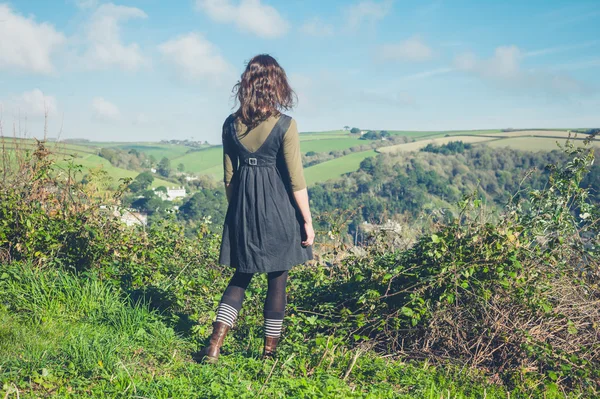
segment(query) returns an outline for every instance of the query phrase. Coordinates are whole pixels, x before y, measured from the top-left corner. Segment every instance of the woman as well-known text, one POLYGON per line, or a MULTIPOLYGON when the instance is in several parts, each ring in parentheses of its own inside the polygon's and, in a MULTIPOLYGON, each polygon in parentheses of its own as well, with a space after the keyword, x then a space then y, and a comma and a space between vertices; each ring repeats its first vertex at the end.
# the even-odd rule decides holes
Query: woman
POLYGON ((259 55, 251 59, 234 90, 240 108, 225 121, 223 128, 224 178, 229 205, 224 226, 219 263, 234 267, 236 271, 221 299, 209 344, 203 351, 203 356, 210 362, 216 362, 226 334, 235 322, 242 305, 246 289, 255 273, 268 273, 268 288, 264 309, 264 322, 265 334, 263 358, 274 356, 277 344, 281 333, 286 303, 286 286, 289 270, 294 266, 312 259, 312 248, 314 233, 300 154, 298 130, 295 121, 280 112, 293 108, 294 93, 288 83, 286 74, 275 59, 268 55, 259 55))

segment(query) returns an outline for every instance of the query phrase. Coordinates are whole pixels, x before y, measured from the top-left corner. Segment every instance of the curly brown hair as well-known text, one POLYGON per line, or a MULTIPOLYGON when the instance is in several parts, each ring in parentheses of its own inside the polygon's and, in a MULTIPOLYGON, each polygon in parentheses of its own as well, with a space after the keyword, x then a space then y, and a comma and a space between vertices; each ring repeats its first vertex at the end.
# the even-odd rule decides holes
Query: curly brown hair
POLYGON ((287 111, 294 107, 296 100, 296 96, 289 84, 285 71, 273 57, 267 54, 261 54, 252 58, 248 63, 239 81, 232 90, 239 107, 235 114, 246 126, 253 127, 271 116, 276 115, 282 111, 287 111))

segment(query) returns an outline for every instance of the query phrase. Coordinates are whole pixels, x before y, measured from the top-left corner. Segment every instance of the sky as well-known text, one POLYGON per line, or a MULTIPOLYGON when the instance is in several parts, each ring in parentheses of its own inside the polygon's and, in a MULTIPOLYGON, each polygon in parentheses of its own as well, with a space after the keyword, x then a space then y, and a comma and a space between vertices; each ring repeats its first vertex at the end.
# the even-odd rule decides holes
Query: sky
POLYGON ((46 114, 48 137, 83 138, 98 141, 156 141, 166 139, 192 139, 220 143, 222 123, 235 107, 231 91, 251 56, 261 53, 273 54, 283 66, 298 97, 298 105, 291 113, 302 132, 331 130, 349 126, 364 129, 409 130, 445 130, 511 128, 579 128, 600 126, 600 1, 528 0, 483 1, 473 0, 163 0, 0 0, 0 95, 2 133, 43 137, 46 114))

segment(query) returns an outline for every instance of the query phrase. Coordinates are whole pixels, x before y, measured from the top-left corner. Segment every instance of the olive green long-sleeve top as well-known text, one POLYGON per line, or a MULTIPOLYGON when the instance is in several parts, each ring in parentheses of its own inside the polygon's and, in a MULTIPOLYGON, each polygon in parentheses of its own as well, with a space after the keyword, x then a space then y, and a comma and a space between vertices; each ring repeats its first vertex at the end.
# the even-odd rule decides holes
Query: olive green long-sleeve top
MULTIPOLYGON (((283 143, 283 157, 289 173, 289 178, 293 192, 299 191, 307 187, 304 176, 301 156, 299 135, 296 121, 292 120, 289 128, 284 136, 283 143)), ((246 125, 237 118, 235 122, 236 133, 242 144, 251 152, 257 151, 262 145, 273 129, 279 118, 278 114, 267 119, 249 131, 246 125)), ((235 149, 230 147, 229 141, 223 137, 223 155, 224 177, 225 186, 230 184, 233 175, 237 168, 237 157, 235 149)), ((222 135, 226 134, 225 127, 222 135)))

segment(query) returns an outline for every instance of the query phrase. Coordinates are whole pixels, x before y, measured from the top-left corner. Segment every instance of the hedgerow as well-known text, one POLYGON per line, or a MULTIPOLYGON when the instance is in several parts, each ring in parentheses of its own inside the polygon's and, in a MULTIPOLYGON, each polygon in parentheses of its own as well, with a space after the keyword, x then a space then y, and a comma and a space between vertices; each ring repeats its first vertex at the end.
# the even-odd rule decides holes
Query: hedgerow
MULTIPOLYGON (((367 358, 425 362, 450 369, 463 367, 484 374, 489 381, 516 392, 528 393, 559 389, 592 397, 600 391, 600 295, 599 212, 581 183, 593 162, 593 151, 566 145, 567 163, 550 166, 546 188, 516 195, 500 218, 491 219, 477 197, 467 198, 459 205, 460 213, 416 240, 416 244, 405 250, 390 249, 390 237, 378 236, 358 255, 336 245, 329 255, 322 246, 317 263, 294 268, 289 285, 289 308, 282 350, 294 367, 294 375, 307 378, 334 367, 343 381, 368 369, 367 358)), ((2 268, 0 287, 16 287, 20 277, 15 265, 30 264, 41 272, 67 273, 77 279, 101 282, 130 304, 142 304, 149 309, 148 324, 159 320, 184 338, 184 343, 172 344, 189 357, 209 332, 216 305, 232 271, 217 264, 219 235, 212 233, 206 220, 194 238, 188 238, 174 216, 146 227, 128 227, 119 221, 120 199, 129 182, 123 181, 119 190, 110 192, 102 170, 90 174, 83 184, 77 175, 82 171, 73 162, 66 168, 58 168, 41 142, 36 150, 14 161, 4 159, 0 188, 0 264, 2 268)), ((250 344, 261 338, 261 307, 267 286, 258 278, 249 289, 238 326, 225 343, 225 353, 247 353, 250 344)), ((9 315, 24 309, 13 296, 0 296, 9 315)), ((166 361, 160 351, 151 359, 158 365, 166 361)), ((19 373, 20 362, 8 366, 10 373, 19 373)), ((329 240, 342 229, 331 228, 329 240)))

